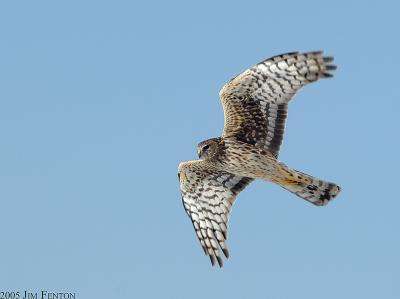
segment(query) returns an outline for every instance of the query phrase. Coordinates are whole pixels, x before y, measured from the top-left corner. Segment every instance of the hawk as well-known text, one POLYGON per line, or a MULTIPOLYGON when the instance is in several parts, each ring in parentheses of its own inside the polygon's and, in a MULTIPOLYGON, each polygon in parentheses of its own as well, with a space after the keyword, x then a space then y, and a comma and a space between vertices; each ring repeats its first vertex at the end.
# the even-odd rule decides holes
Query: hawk
POLYGON ((184 208, 192 222, 198 238, 205 253, 210 259, 213 266, 218 262, 219 266, 223 266, 221 250, 227 259, 230 255, 226 243, 228 230, 227 225, 232 206, 237 195, 256 178, 274 183, 317 206, 325 205, 341 191, 338 185, 311 176, 288 167, 277 158, 282 142, 287 114, 288 104, 295 94, 304 86, 319 79, 332 77, 331 71, 335 70, 337 66, 328 64, 333 61, 333 57, 324 57, 322 51, 302 53, 294 52, 275 56, 265 60, 246 70, 229 81, 221 90, 219 94, 224 112, 224 126, 222 136, 200 142, 197 148, 199 160, 181 162, 178 168, 178 175, 184 208))

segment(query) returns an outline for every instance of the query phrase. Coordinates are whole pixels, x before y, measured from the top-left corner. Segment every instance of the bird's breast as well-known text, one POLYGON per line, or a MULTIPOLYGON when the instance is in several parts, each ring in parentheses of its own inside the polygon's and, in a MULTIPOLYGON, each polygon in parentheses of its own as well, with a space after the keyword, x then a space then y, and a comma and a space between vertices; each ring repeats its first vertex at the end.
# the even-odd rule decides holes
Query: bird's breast
POLYGON ((264 149, 240 141, 228 139, 224 143, 224 148, 218 156, 217 162, 222 170, 238 175, 248 177, 265 179, 273 174, 276 170, 279 163, 273 155, 264 149))

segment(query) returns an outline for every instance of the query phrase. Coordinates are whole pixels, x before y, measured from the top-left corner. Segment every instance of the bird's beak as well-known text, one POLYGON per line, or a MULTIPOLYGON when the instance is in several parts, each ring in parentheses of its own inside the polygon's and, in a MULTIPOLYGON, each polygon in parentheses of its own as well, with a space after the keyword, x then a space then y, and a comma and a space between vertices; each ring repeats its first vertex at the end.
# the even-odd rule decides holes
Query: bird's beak
POLYGON ((201 155, 201 149, 198 149, 198 156, 200 159, 201 155))

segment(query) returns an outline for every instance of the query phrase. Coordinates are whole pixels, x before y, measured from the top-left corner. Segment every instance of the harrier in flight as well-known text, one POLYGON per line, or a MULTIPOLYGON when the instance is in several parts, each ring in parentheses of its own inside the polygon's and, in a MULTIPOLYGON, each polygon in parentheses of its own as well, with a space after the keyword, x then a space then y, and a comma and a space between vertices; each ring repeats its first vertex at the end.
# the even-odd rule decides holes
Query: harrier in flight
POLYGON ((329 72, 335 70, 336 66, 329 64, 334 58, 322 56, 323 51, 304 53, 289 53, 276 56, 265 60, 248 69, 228 82, 219 93, 224 112, 224 129, 221 137, 212 138, 199 143, 197 148, 199 160, 179 163, 178 174, 184 207, 192 222, 198 238, 205 253, 210 257, 212 265, 217 261, 221 268, 223 264, 221 250, 227 259, 229 254, 226 242, 227 238, 227 221, 237 194, 255 179, 260 179, 274 183, 317 206, 325 205, 342 190, 336 184, 319 179, 288 167, 277 158, 282 142, 287 114, 288 104, 298 90, 304 86, 319 79, 333 77, 329 72))

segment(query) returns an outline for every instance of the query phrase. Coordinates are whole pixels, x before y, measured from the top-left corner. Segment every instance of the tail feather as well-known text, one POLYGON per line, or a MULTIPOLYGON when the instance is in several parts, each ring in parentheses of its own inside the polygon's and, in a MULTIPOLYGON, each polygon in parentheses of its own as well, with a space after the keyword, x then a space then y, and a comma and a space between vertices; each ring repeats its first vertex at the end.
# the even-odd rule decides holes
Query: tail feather
POLYGON ((324 181, 303 173, 299 171, 291 169, 286 169, 289 173, 289 178, 279 182, 280 185, 287 190, 308 201, 317 206, 322 206, 328 204, 332 199, 336 197, 341 190, 339 186, 331 182, 324 181))

